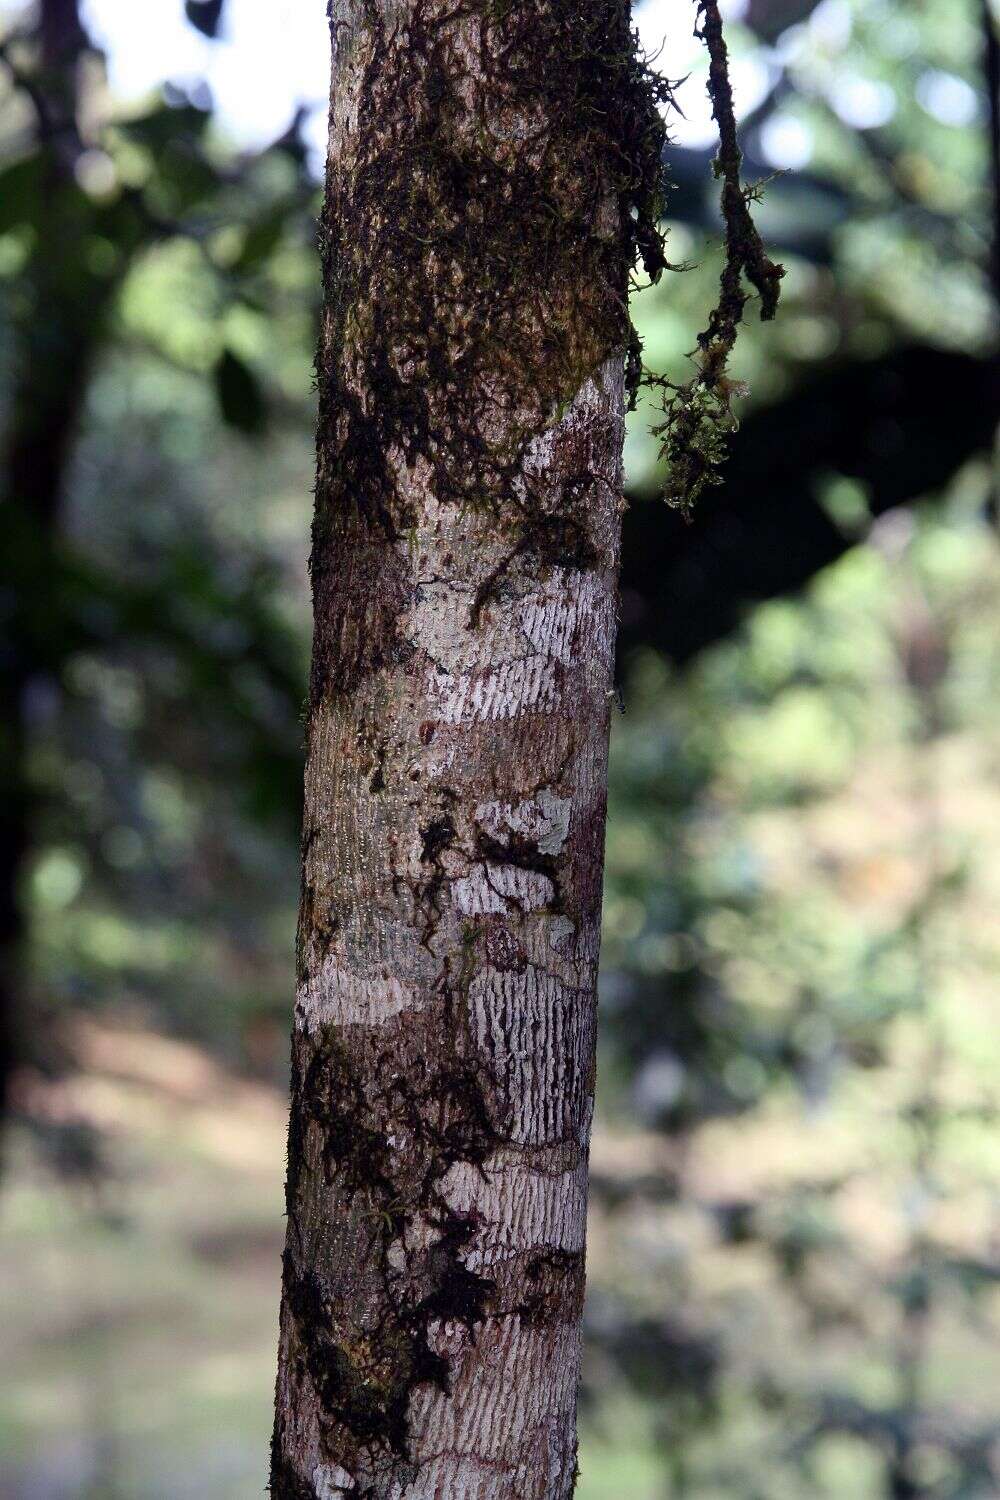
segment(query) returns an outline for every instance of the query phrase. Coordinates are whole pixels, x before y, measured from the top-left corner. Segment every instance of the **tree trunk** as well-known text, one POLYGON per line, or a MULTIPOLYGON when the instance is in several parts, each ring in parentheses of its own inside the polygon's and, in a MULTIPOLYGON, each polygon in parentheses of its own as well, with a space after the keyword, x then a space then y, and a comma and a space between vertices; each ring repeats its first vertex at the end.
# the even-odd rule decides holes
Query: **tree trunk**
POLYGON ((34 79, 37 137, 45 174, 42 210, 11 318, 13 379, 0 446, 0 512, 3 518, 4 548, 0 568, 0 619, 5 647, 0 656, 0 784, 5 789, 0 810, 0 1125, 6 1119, 9 1083, 16 1068, 32 1056, 29 1015, 25 1002, 25 916, 19 891, 31 847, 37 800, 31 776, 27 702, 36 683, 54 685, 68 644, 59 626, 53 584, 64 479, 93 361, 102 336, 111 287, 85 270, 88 223, 76 210, 72 168, 80 149, 76 128, 78 69, 89 42, 78 15, 78 0, 43 0, 38 11, 39 65, 34 79))
POLYGON ((620 0, 348 0, 334 6, 335 53, 326 205, 321 229, 327 299, 319 359, 318 484, 312 562, 315 613, 287 1190, 288 1213, 271 1491, 276 1500, 337 1496, 453 1500, 553 1500, 574 1490, 588 1145, 594 1086, 595 1004, 620 520, 627 278, 638 242, 655 262, 661 128, 620 0))

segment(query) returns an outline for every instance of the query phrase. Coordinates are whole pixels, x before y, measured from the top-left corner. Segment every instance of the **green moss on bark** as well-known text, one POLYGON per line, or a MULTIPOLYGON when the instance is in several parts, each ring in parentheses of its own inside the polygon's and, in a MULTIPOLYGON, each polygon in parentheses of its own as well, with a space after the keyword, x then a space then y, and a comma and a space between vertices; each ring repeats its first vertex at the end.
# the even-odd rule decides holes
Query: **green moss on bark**
POLYGON ((399 604, 397 580, 373 576, 386 556, 364 538, 402 537, 414 524, 406 489, 414 473, 440 503, 487 511, 526 549, 568 535, 589 476, 573 476, 559 511, 540 514, 523 462, 530 441, 559 418, 585 381, 616 353, 627 359, 631 387, 639 378, 638 344, 628 313, 628 274, 638 257, 654 280, 667 265, 662 235, 664 122, 659 108, 670 88, 640 59, 626 1, 473 0, 454 6, 423 0, 399 14, 366 0, 348 65, 361 69, 358 118, 330 171, 320 235, 328 313, 319 359, 320 461, 312 562, 318 625, 314 694, 350 684, 401 649, 394 626, 399 604), (343 586, 345 543, 351 552, 349 588, 343 586))

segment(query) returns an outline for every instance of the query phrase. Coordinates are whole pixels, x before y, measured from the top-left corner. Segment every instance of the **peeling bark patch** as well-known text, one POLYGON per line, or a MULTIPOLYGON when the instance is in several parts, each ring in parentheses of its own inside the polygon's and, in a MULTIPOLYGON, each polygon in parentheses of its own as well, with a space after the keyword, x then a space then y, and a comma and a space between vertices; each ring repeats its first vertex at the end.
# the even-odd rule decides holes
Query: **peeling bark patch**
POLYGON ((412 986, 404 984, 385 969, 365 974, 351 971, 333 955, 327 957, 315 975, 300 985, 297 1001, 297 1013, 308 1031, 331 1025, 378 1025, 419 1004, 412 986))
POLYGON ((468 1215, 474 1210, 480 1214, 487 1232, 480 1234, 474 1263, 496 1276, 504 1259, 515 1258, 519 1263, 528 1255, 539 1254, 549 1249, 583 1254, 587 1182, 586 1162, 579 1154, 574 1166, 562 1171, 537 1172, 530 1169, 517 1155, 501 1153, 484 1164, 482 1170, 472 1171, 467 1164, 455 1163, 441 1183, 441 1194, 455 1213, 468 1215))
POLYGON ((544 1496, 546 1500, 563 1500, 573 1492, 576 1446, 565 1420, 575 1401, 575 1369, 579 1354, 579 1331, 571 1324, 535 1328, 515 1314, 496 1320, 489 1346, 476 1351, 477 1360, 463 1359, 445 1334, 440 1345, 451 1353, 458 1366, 455 1397, 444 1401, 432 1390, 423 1391, 415 1403, 414 1424, 433 1437, 416 1449, 424 1495, 457 1500, 521 1500, 528 1496, 544 1496), (526 1383, 535 1394, 528 1408, 519 1396, 526 1383))
POLYGON ((554 882, 543 872, 521 869, 506 864, 483 861, 471 875, 454 880, 453 895, 457 910, 463 915, 479 916, 515 912, 525 913, 550 908, 554 897, 554 882))
POLYGON ((535 798, 514 805, 495 802, 480 804, 475 811, 476 822, 484 833, 498 841, 506 834, 529 840, 535 844, 540 854, 554 856, 559 854, 568 837, 572 799, 557 796, 552 788, 542 788, 535 798))
POLYGON ((316 1492, 316 1500, 334 1500, 356 1488, 356 1482, 350 1474, 339 1466, 318 1466, 313 1475, 313 1481, 316 1492))
POLYGON ((589 990, 575 991, 532 965, 523 975, 488 970, 474 981, 470 998, 474 1035, 495 1069, 503 1068, 503 1092, 512 1120, 511 1139, 530 1144, 581 1143, 582 1128, 590 1122, 585 1105, 592 1092, 596 1036, 589 990))
POLYGON ((432 679, 430 687, 437 700, 436 707, 443 722, 453 725, 465 723, 513 720, 530 710, 542 714, 550 713, 559 701, 558 665, 545 656, 536 655, 521 658, 471 672, 459 674, 439 684, 432 679))

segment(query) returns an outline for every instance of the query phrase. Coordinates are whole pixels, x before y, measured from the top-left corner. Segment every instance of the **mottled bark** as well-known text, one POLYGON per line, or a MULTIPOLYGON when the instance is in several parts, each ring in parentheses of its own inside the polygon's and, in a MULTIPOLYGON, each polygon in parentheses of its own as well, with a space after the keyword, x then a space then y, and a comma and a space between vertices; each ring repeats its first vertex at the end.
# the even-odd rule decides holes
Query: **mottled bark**
POLYGON ((272 1496, 442 1500, 557 1500, 574 1490, 588 1144, 594 1085, 595 1003, 619 536, 627 277, 637 245, 655 264, 661 130, 619 0, 469 0, 354 0, 334 6, 335 51, 327 198, 322 230, 327 300, 321 351, 318 486, 312 565, 315 610, 281 1330, 272 1496))

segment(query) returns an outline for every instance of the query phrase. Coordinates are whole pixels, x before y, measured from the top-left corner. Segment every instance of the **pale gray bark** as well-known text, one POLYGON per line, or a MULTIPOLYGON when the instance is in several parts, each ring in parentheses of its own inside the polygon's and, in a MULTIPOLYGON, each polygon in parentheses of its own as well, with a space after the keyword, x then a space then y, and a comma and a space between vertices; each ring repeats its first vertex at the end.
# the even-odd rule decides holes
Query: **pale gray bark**
POLYGON ((628 10, 613 0, 598 5, 478 3, 452 10, 437 0, 375 0, 338 6, 325 235, 328 305, 320 358, 321 412, 313 572, 317 629, 310 714, 284 1285, 272 1495, 413 1500, 558 1500, 574 1487, 588 1147, 594 1084, 595 1002, 620 521, 626 280, 634 236, 616 137, 628 10))

